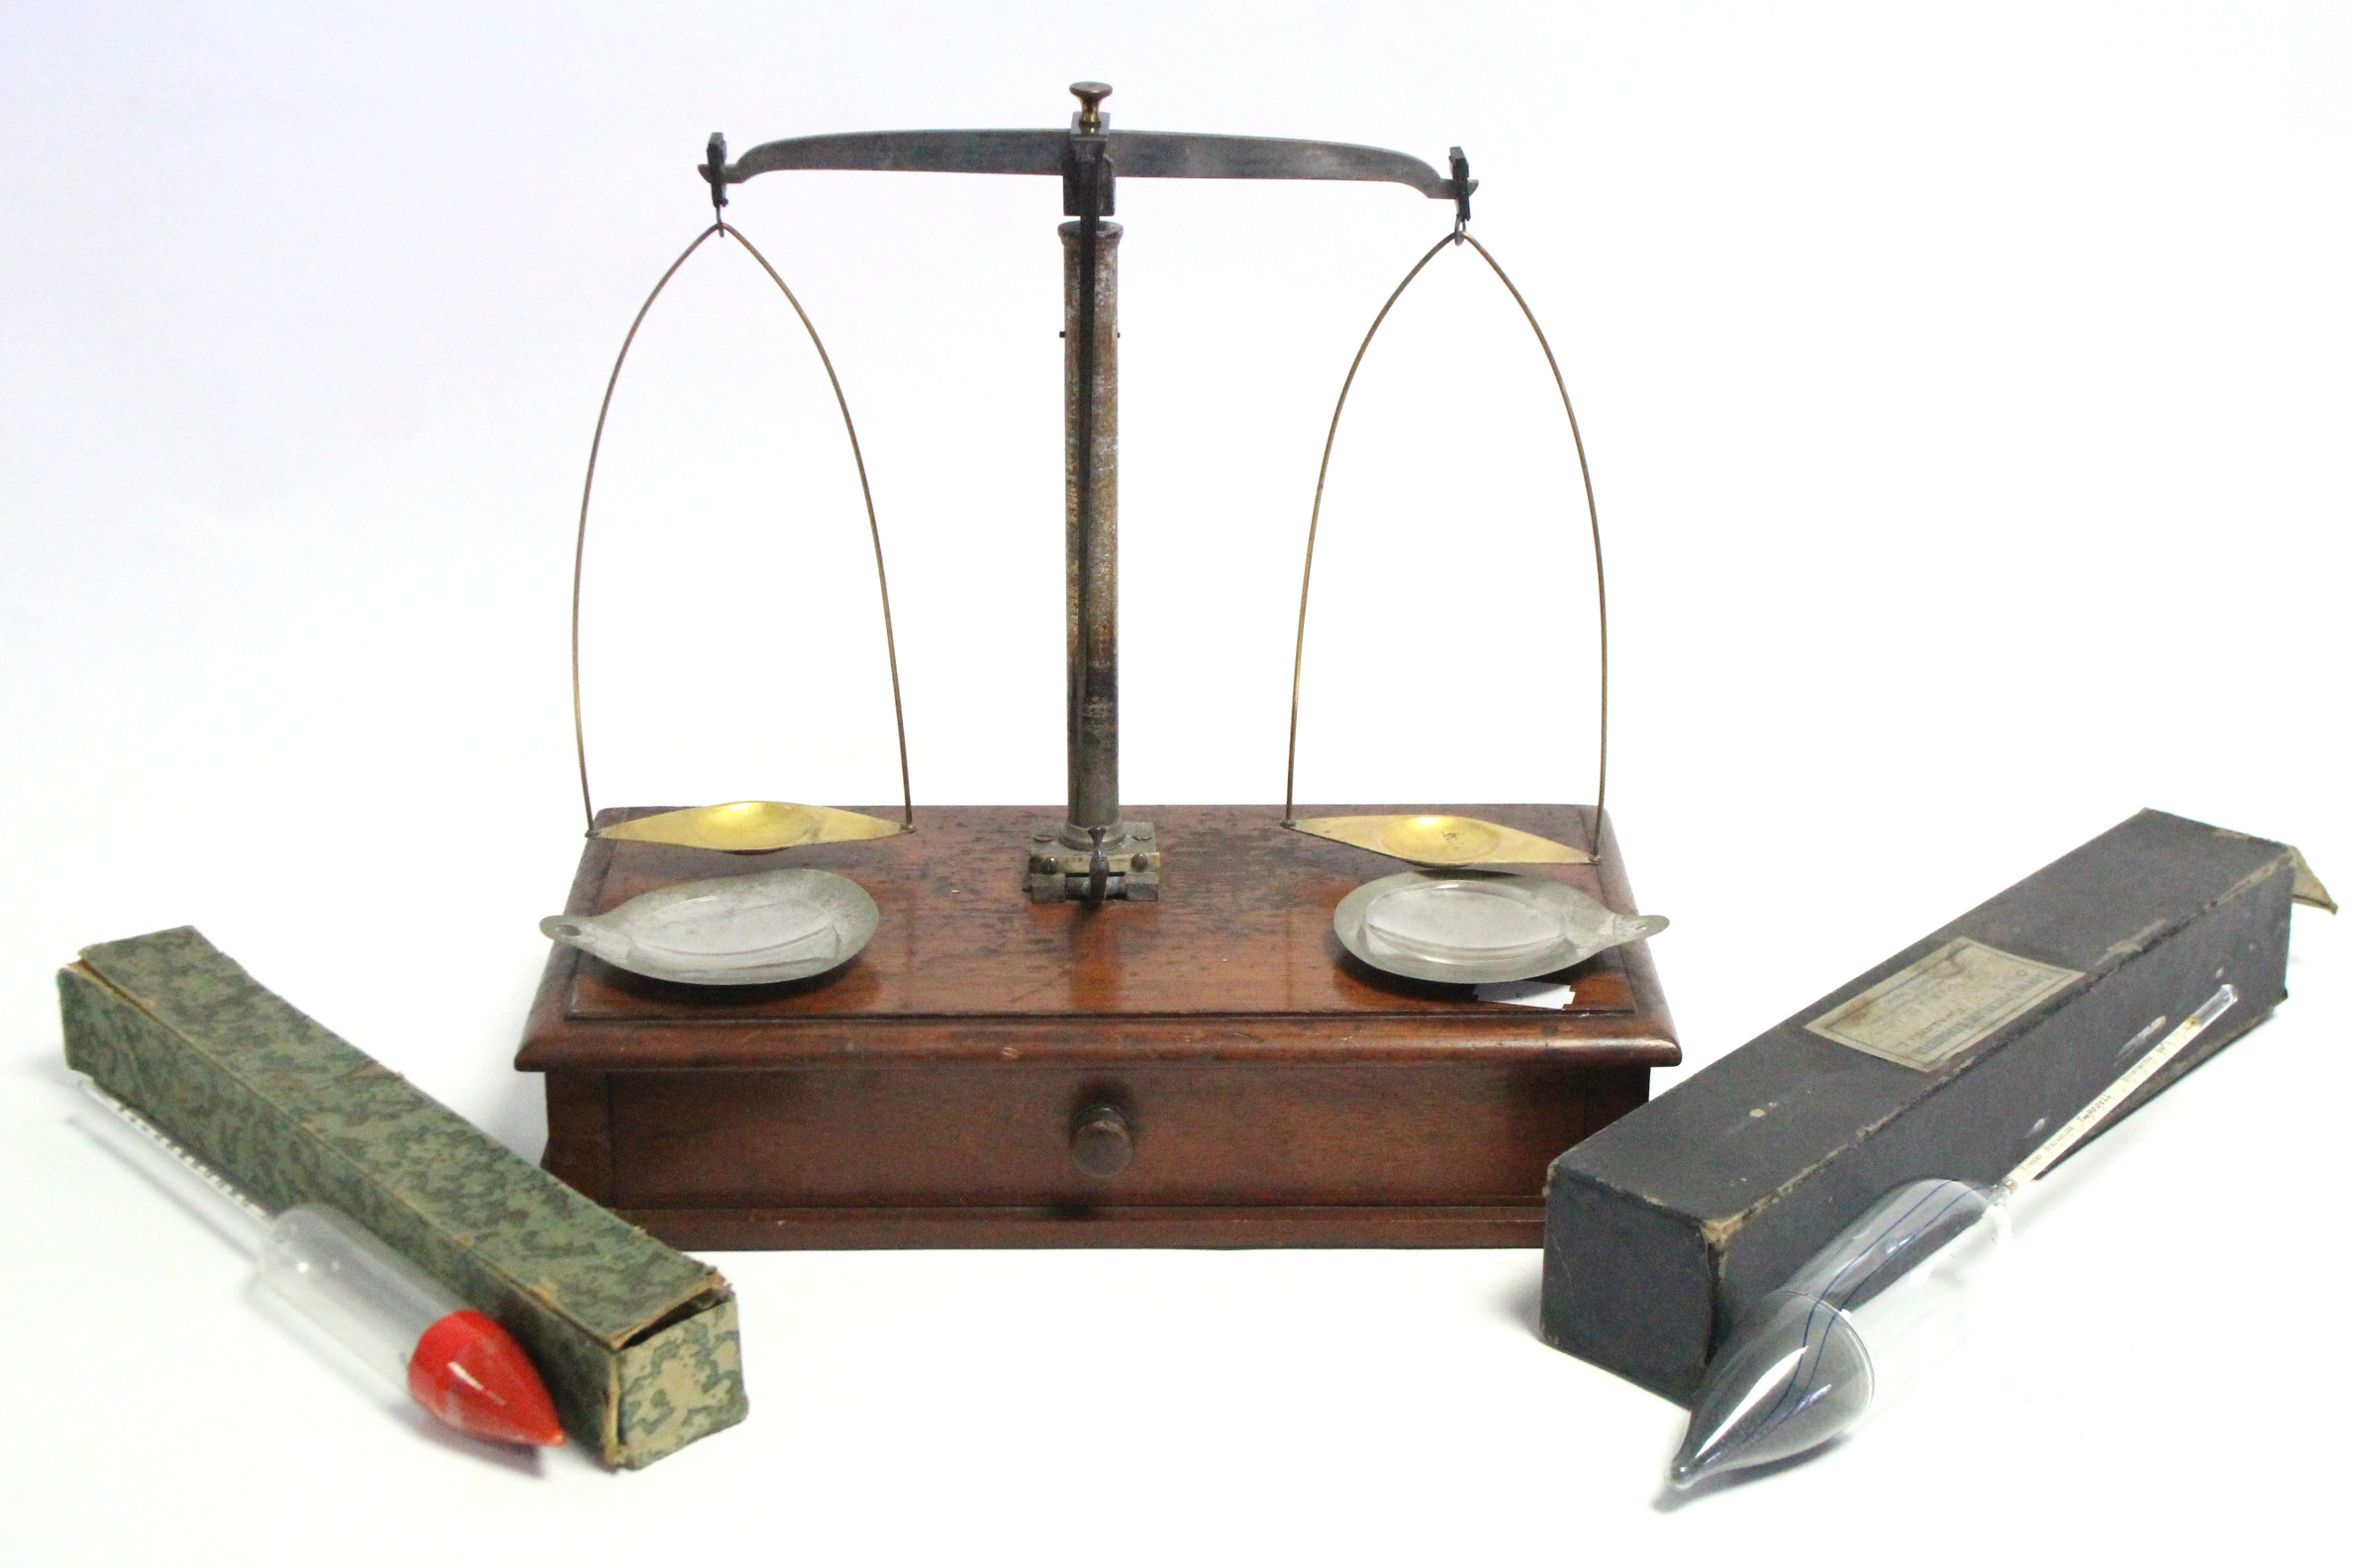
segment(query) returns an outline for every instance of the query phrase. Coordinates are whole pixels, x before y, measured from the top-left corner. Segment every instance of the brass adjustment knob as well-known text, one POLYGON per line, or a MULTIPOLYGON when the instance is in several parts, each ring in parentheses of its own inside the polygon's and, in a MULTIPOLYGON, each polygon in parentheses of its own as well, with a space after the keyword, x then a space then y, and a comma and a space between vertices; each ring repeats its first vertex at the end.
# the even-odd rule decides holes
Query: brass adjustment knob
POLYGON ((1126 1114, 1114 1105, 1097 1104, 1084 1107, 1073 1119, 1070 1145, 1072 1161, 1085 1174, 1100 1179, 1112 1178, 1127 1168, 1134 1154, 1132 1127, 1126 1114))
POLYGON ((1069 89, 1081 102, 1081 129, 1092 134, 1100 124, 1100 104, 1102 99, 1111 95, 1113 88, 1108 84, 1096 81, 1079 81, 1071 84, 1069 89))

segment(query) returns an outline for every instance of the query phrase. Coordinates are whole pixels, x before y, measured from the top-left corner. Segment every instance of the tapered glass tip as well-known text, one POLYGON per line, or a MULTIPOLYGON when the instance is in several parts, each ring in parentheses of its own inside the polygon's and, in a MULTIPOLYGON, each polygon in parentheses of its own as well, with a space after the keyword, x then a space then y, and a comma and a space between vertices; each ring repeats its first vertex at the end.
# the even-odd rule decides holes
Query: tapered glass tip
POLYGON ((1802 1453, 1839 1435, 1861 1418, 1872 1400, 1873 1376, 1869 1353, 1846 1315, 1815 1297, 1784 1290, 1766 1298, 1710 1365, 1695 1403, 1688 1432, 1669 1469, 1672 1488, 1684 1492, 1711 1475, 1766 1464, 1802 1453))
POLYGON ((1958 1342, 1967 1325, 1970 1299, 2009 1239, 2003 1191, 1949 1178, 1911 1181, 1883 1196, 1742 1319, 1708 1367, 1694 1402, 1689 1431, 1671 1466, 1670 1482, 1680 1492, 1715 1474, 1790 1459, 1834 1439, 1958 1342))

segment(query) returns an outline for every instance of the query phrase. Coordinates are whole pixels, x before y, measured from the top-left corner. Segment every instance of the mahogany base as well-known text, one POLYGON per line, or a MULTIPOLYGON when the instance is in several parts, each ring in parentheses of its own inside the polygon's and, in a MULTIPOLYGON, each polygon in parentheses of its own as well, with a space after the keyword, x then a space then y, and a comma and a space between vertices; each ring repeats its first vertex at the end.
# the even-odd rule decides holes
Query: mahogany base
MULTIPOLYGON (((1159 827, 1164 878, 1160 902, 1087 907, 1028 903, 1020 880, 1029 833, 1052 808, 919 809, 915 834, 748 856, 590 838, 566 912, 595 914, 659 885, 785 865, 825 866, 861 883, 881 908, 880 929, 860 956, 827 976, 772 986, 708 989, 645 979, 560 945, 551 954, 517 1066, 547 1074, 549 1171, 674 1245, 703 1249, 990 1246, 1536 1246, 1541 1238, 1544 1170, 1555 1155, 1646 1100, 1649 1070, 1681 1058, 1644 944, 1614 949, 1560 975, 1577 993, 1566 1011, 1478 1003, 1467 988, 1404 980, 1360 965, 1331 935, 1331 910, 1356 884, 1400 869, 1389 857, 1282 830, 1274 807, 1134 807, 1159 827), (1083 1108, 1116 1106, 1132 1132, 1132 1159, 1113 1176, 1090 1176, 1073 1157, 1073 1122, 1083 1108)), ((1574 844, 1588 843, 1590 808, 1446 805, 1574 844)), ((1605 832, 1600 865, 1530 867, 1634 911, 1616 847, 1605 832)), ((1321 805, 1301 815, 1349 815, 1397 808, 1321 805)), ((601 813, 600 826, 663 808, 601 813)))

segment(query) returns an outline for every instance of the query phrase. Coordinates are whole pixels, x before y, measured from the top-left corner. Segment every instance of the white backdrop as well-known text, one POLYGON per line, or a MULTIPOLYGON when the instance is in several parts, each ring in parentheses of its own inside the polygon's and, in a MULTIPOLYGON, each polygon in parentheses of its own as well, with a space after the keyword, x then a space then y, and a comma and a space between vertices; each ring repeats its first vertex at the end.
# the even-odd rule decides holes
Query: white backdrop
MULTIPOLYGON (((693 166, 714 128, 735 147, 820 130, 1064 124, 1071 78, 1109 79, 1116 126, 1356 140, 1473 161, 1479 233, 1545 320, 1584 418, 1612 554, 1615 810, 1687 1049, 1686 1073, 2144 804, 2302 844, 2321 874, 2351 881, 2344 653, 2351 19, 2322 6, 432 6, 46 5, 0 4, 0 1292, 16 1416, 0 1426, 0 1539, 28 1562, 648 1560, 1553 1561, 1614 1547, 1787 1561, 1887 1536, 1929 1561, 2218 1545, 2275 1560, 2314 1554, 2346 1388, 2334 1227, 2349 1011, 2345 935, 2304 910, 2279 1018, 2032 1195, 2010 1310, 1907 1408, 1809 1467, 1670 1510, 1655 1501, 1681 1413, 1534 1339, 1535 1253, 736 1254, 753 1419, 634 1477, 562 1452, 532 1468, 437 1439, 285 1337, 245 1295, 238 1259, 68 1127, 49 973, 84 943, 191 922, 282 994, 530 1154, 544 1125, 510 1056, 579 842, 563 654, 572 520, 596 402, 630 312, 709 211, 693 166)), ((698 255, 653 314, 617 399, 590 551, 589 720, 601 801, 882 800, 896 783, 862 519, 814 358, 747 258, 698 255)), ((919 800, 1048 803, 1060 795, 1058 189, 1046 180, 779 173, 737 189, 730 215, 775 259, 826 333, 864 436, 891 559, 919 800)), ((1449 214, 1400 187, 1232 185, 1123 181, 1125 796, 1133 803, 1278 797, 1294 587, 1323 423, 1363 324, 1449 214)), ((1590 593, 1559 411, 1510 301, 1461 253, 1434 262, 1368 359, 1334 469, 1303 739, 1303 799, 1589 799, 1590 593)))

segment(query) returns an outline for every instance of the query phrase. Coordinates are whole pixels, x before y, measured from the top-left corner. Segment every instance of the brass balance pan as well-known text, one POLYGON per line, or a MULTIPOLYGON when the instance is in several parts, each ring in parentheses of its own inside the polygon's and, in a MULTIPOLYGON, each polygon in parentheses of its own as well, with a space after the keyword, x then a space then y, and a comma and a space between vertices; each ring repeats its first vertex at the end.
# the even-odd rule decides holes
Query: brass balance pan
POLYGON ((1536 863, 1590 863, 1591 855, 1586 851, 1500 824, 1474 818, 1446 815, 1367 815, 1298 820, 1290 826, 1302 833, 1368 849, 1419 864, 1443 867, 1488 864, 1536 863))
POLYGON ((662 843, 742 853, 765 852, 798 845, 888 837, 905 831, 901 825, 859 813, 829 807, 769 801, 741 801, 671 811, 604 828, 597 835, 609 839, 662 843))

